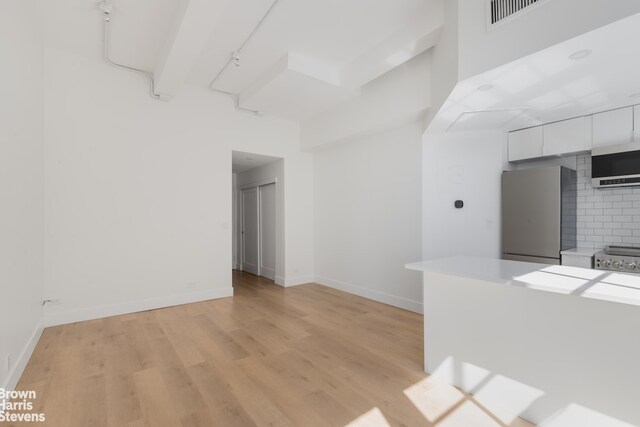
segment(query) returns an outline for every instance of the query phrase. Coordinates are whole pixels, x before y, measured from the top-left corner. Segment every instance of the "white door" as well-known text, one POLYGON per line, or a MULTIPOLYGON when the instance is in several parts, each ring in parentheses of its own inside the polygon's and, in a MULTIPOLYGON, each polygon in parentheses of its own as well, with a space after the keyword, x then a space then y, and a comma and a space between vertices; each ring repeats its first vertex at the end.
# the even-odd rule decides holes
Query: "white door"
POLYGON ((260 223, 260 266, 259 275, 272 280, 275 280, 276 258, 276 184, 269 184, 259 187, 260 215, 259 213, 260 223))
POLYGON ((259 196, 258 189, 254 187, 242 191, 242 270, 259 276, 259 217, 258 213, 259 207, 259 196))

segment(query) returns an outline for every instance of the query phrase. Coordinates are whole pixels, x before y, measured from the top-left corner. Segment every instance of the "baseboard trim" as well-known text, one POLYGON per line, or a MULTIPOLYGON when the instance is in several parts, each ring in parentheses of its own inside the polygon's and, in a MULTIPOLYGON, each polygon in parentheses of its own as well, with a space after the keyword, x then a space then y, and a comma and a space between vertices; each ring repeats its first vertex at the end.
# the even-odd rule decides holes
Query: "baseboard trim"
POLYGON ((310 276, 299 276, 301 277, 287 278, 284 281, 284 285, 282 286, 289 287, 312 283, 314 282, 314 277, 310 276))
POLYGON ((271 269, 263 267, 261 269, 261 276, 275 281, 276 273, 274 269, 271 269))
POLYGON ((44 329, 42 325, 38 325, 27 343, 20 354, 2 387, 4 390, 15 390, 16 387, 31 357, 42 334, 44 329))
POLYGON ((399 308, 422 314, 423 312, 423 303, 405 298, 366 288, 348 283, 320 276, 316 276, 315 281, 316 283, 372 300, 399 308))
POLYGON ((199 292, 195 292, 177 295, 152 298, 141 300, 79 309, 59 312, 49 312, 44 314, 44 326, 48 327, 120 315, 180 305, 233 296, 233 287, 214 289, 199 292))
POLYGON ((289 287, 312 283, 314 282, 314 277, 310 276, 303 276, 292 278, 284 278, 281 276, 275 276, 274 281, 275 284, 284 287, 289 287))

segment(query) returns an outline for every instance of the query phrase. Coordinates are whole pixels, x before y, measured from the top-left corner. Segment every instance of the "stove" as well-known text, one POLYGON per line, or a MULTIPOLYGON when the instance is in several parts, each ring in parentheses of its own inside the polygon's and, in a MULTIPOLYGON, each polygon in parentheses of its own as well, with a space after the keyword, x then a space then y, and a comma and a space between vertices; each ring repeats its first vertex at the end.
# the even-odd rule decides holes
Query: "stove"
POLYGON ((616 271, 630 273, 636 273, 640 274, 640 248, 625 247, 619 246, 607 246, 606 249, 595 254, 595 268, 601 270, 616 271))

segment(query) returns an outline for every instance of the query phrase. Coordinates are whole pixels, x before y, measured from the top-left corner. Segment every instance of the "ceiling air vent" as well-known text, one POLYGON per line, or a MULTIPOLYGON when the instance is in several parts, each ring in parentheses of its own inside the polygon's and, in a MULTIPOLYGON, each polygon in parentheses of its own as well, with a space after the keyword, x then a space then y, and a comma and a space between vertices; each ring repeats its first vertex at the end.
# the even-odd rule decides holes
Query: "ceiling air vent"
POLYGON ((490 24, 493 25, 499 23, 516 14, 535 5, 545 2, 546 0, 488 0, 490 19, 490 24))

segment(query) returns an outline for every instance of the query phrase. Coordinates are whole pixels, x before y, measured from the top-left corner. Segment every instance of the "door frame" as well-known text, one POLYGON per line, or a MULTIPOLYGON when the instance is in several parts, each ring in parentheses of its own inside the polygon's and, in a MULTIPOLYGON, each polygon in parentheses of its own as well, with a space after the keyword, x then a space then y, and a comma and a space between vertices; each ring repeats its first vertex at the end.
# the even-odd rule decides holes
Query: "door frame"
MULTIPOLYGON (((239 265, 240 271, 244 271, 244 265, 243 265, 245 249, 244 240, 244 198, 242 194, 244 190, 256 188, 257 192, 257 205, 258 211, 257 215, 258 221, 258 276, 261 276, 262 253, 261 248, 261 196, 259 187, 274 184, 276 185, 276 216, 277 218, 278 195, 278 181, 277 177, 275 177, 248 183, 238 186, 237 190, 239 194, 238 201, 239 219, 240 237, 237 242, 240 246, 240 254, 239 265)), ((276 220, 275 230, 276 242, 280 231, 276 220)), ((278 254, 276 249, 275 253, 276 267, 278 254)))

